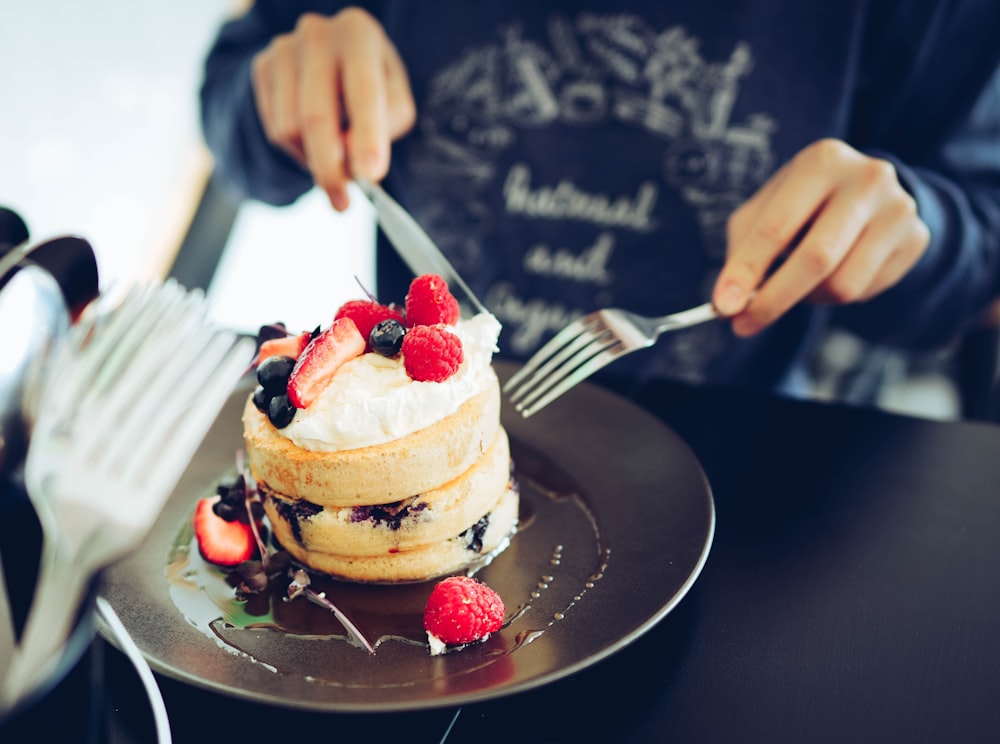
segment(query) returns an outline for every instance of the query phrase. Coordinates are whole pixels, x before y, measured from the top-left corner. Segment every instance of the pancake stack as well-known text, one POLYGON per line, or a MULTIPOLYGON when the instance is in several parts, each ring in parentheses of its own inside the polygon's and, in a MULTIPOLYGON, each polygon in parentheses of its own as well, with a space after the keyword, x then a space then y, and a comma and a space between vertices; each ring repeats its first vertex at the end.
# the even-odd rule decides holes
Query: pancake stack
POLYGON ((460 405, 457 410, 412 433, 373 446, 317 452, 292 443, 249 398, 243 414, 244 435, 249 467, 259 491, 276 540, 297 560, 308 567, 343 580, 368 583, 391 583, 421 581, 461 571, 487 560, 506 547, 517 524, 519 499, 511 474, 508 437, 500 422, 500 391, 496 375, 489 368, 485 387, 460 405))

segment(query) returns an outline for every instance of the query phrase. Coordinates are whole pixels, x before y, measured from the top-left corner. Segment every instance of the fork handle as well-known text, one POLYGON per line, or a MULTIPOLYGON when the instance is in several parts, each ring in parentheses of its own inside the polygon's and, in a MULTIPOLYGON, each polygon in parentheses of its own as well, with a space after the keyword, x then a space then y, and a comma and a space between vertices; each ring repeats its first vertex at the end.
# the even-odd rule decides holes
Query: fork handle
POLYGON ((80 604, 92 575, 81 562, 53 550, 47 550, 39 572, 35 594, 20 642, 14 651, 0 694, 0 708, 9 709, 43 685, 55 671, 79 613, 80 604))
POLYGON ((711 301, 687 310, 671 314, 662 318, 656 329, 657 335, 666 331, 694 326, 721 317, 711 301))

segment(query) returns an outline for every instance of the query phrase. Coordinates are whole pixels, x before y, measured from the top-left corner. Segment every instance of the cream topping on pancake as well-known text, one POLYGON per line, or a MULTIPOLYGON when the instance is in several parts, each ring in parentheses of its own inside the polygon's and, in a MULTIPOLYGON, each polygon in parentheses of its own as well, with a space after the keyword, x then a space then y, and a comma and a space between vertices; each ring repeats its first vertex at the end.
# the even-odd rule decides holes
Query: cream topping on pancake
POLYGON ((339 451, 382 444, 418 431, 453 413, 465 402, 493 383, 492 356, 497 350, 497 340, 502 326, 491 314, 479 314, 470 319, 460 321, 453 329, 462 340, 464 361, 456 373, 443 382, 418 382, 409 378, 400 359, 390 359, 369 352, 350 361, 340 368, 330 384, 309 408, 297 411, 291 423, 279 432, 300 447, 317 452, 339 451))

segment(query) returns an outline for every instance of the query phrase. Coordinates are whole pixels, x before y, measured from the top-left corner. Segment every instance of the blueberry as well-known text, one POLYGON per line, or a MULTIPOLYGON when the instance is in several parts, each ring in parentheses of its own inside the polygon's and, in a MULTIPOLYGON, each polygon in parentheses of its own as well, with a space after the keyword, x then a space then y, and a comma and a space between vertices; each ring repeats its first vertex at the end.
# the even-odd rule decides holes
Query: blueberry
POLYGON ((238 473, 232 475, 226 476, 220 479, 217 488, 217 492, 221 495, 225 491, 237 490, 241 491, 245 488, 246 482, 244 476, 238 473))
POLYGON ((253 396, 253 400, 254 404, 259 411, 266 414, 271 400, 273 396, 267 392, 263 386, 258 385, 255 390, 253 396))
POLYGON ((268 340, 283 338, 288 336, 287 326, 281 321, 274 323, 260 326, 257 335, 258 345, 268 340))
POLYGON ((217 494, 221 497, 221 501, 233 505, 242 507, 246 497, 245 481, 242 475, 239 475, 221 480, 216 489, 217 494))
POLYGON ((215 514, 224 520, 228 522, 236 521, 244 510, 238 507, 224 501, 218 501, 212 507, 215 514))
POLYGON ((272 503, 274 507, 282 517, 289 523, 295 540, 302 546, 302 522, 307 520, 323 511, 323 507, 303 499, 288 500, 281 498, 273 498, 272 503))
POLYGON ((287 426, 292 420, 295 414, 296 409, 289 400, 287 394, 281 394, 273 397, 269 404, 267 413, 269 421, 277 428, 281 429, 287 426))
POLYGON ((255 500, 250 502, 250 509, 251 513, 255 520, 259 520, 263 519, 265 515, 264 506, 260 501, 255 500))
POLYGON ((405 331, 405 327, 397 320, 390 318, 377 323, 373 328, 369 337, 369 343, 373 351, 385 357, 395 357, 400 352, 405 331))
POLYGON ((469 550, 477 553, 481 553, 483 548, 483 538, 489 526, 490 515, 488 514, 483 517, 475 524, 466 530, 460 537, 464 537, 469 550))
POLYGON ((240 588, 247 594, 254 594, 262 592, 268 588, 268 578, 261 561, 253 560, 245 561, 237 566, 236 571, 243 580, 242 584, 240 588))
POLYGON ((258 382, 268 394, 274 396, 284 393, 287 388, 288 379, 297 361, 291 357, 280 355, 275 355, 269 357, 260 363, 256 373, 258 382))
POLYGON ((286 550, 278 550, 270 555, 268 566, 273 575, 280 573, 284 573, 291 565, 291 556, 286 550))

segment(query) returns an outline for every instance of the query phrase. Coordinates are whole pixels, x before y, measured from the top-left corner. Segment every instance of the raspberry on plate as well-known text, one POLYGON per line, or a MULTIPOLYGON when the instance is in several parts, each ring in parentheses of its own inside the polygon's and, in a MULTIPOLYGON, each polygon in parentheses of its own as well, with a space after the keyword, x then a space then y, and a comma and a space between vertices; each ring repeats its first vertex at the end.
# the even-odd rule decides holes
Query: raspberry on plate
POLYGON ((505 609, 502 599, 494 590, 478 580, 468 576, 452 576, 441 581, 434 587, 426 605, 424 616, 424 627, 430 641, 432 654, 444 652, 441 644, 452 645, 462 645, 485 639, 502 627, 505 609))
POLYGON ((464 360, 464 355, 461 339, 443 324, 412 327, 403 337, 401 348, 405 370, 410 378, 416 381, 442 382, 450 377, 457 371, 464 360))
POLYGON ((355 323, 363 338, 368 340, 372 330, 378 323, 388 319, 393 319, 403 323, 404 319, 402 313, 394 307, 385 305, 372 300, 357 299, 346 302, 337 310, 334 320, 349 316, 355 323))
POLYGON ((408 327, 423 325, 447 324, 454 325, 460 319, 460 310, 458 302, 450 292, 443 278, 434 274, 425 274, 412 279, 405 299, 406 323, 408 327))

